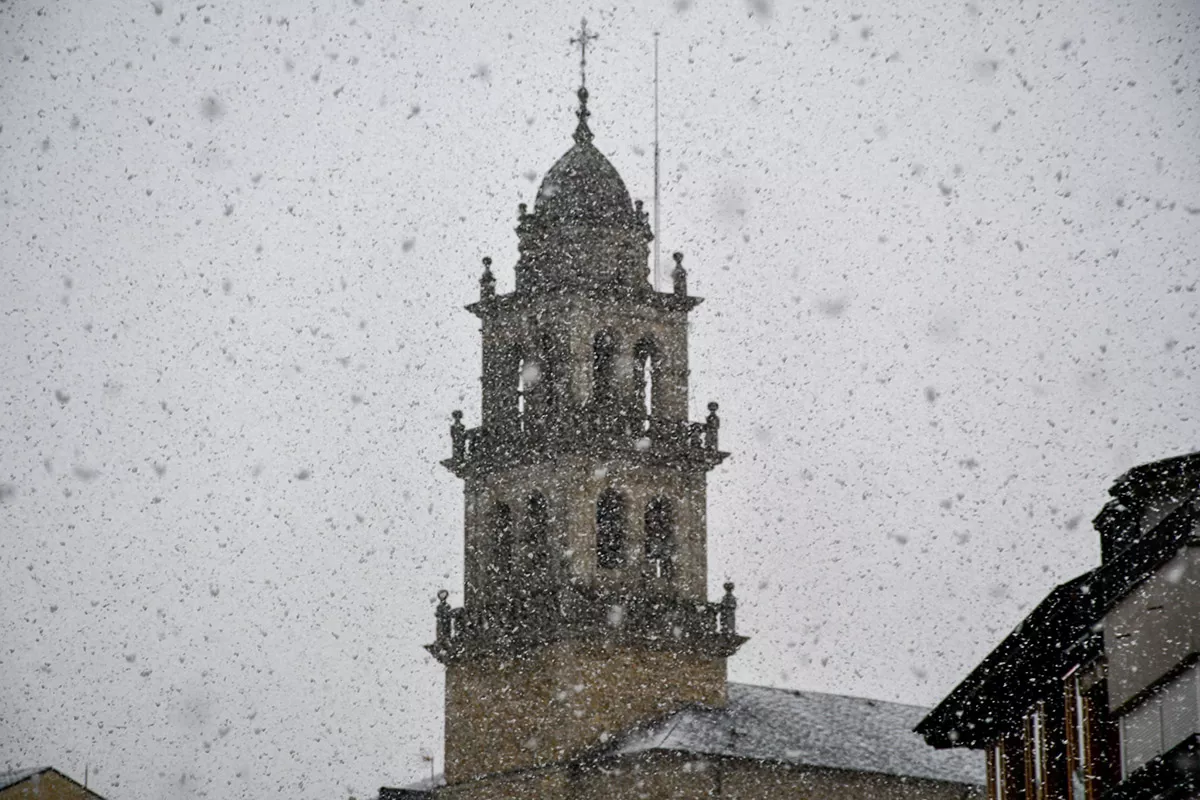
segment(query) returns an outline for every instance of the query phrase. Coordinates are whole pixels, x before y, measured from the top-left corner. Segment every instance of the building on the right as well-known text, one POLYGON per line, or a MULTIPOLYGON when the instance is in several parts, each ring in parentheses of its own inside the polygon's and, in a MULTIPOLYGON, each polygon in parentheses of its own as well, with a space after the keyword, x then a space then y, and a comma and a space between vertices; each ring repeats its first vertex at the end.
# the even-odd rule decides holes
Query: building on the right
POLYGON ((1109 491, 1112 497, 1093 522, 1101 541, 1101 565, 1055 588, 916 728, 929 744, 937 748, 964 747, 984 751, 989 800, 1195 800, 1200 797, 1200 452, 1138 466, 1119 478, 1109 491))

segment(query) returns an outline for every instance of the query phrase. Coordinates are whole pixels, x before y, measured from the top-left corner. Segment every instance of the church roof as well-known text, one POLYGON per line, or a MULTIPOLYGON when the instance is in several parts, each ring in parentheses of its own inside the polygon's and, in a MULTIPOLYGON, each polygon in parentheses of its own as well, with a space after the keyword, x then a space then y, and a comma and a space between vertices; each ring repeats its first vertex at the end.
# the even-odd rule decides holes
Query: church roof
POLYGON ((810 766, 977 785, 984 783, 984 763, 978 754, 959 750, 939 751, 927 745, 912 729, 927 712, 927 708, 833 694, 806 692, 730 683, 725 708, 689 707, 621 737, 610 752, 617 756, 658 750, 773 761, 802 766, 810 766))

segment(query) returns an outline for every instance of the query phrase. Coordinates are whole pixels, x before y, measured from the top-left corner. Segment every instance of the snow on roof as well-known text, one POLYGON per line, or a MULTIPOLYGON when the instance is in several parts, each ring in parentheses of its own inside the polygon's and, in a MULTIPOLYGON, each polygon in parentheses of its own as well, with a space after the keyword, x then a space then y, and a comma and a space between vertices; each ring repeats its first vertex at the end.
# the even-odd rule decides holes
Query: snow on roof
POLYGON ((979 753, 959 750, 934 750, 913 729, 927 712, 926 708, 832 694, 797 691, 730 683, 725 708, 689 707, 671 714, 651 725, 625 734, 610 753, 627 754, 656 750, 665 750, 775 761, 792 764, 979 785, 984 782, 984 762, 979 753))

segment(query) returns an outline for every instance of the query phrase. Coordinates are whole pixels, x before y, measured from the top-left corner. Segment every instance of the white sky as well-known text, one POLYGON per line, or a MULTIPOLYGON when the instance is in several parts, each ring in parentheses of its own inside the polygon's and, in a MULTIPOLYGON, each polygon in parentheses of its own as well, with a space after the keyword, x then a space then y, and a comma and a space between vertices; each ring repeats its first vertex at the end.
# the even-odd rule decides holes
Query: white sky
POLYGON ((461 485, 435 463, 448 454, 451 408, 478 422, 477 324, 460 306, 476 297, 480 256, 495 256, 502 290, 511 286, 517 202, 532 202, 539 177, 569 145, 578 66, 567 41, 582 12, 601 36, 591 57, 592 129, 636 196, 651 199, 652 31, 662 31, 663 254, 682 248, 700 306, 692 334, 694 419, 710 398, 722 402, 722 442, 735 456, 710 476, 711 593, 728 576, 739 583, 741 629, 753 637, 729 666, 734 680, 933 704, 1052 586, 1095 563, 1098 539, 1089 526, 1113 478, 1135 464, 1200 448, 1197 311, 1200 306, 1200 9, 1178 2, 875 3, 684 0, 633 5, 525 2, 174 2, 0 2, 0 400, 0 566, 0 768, 53 764, 117 800, 166 797, 358 797, 429 774, 421 754, 440 754, 441 669, 420 647, 432 638, 434 591, 461 592, 461 485))

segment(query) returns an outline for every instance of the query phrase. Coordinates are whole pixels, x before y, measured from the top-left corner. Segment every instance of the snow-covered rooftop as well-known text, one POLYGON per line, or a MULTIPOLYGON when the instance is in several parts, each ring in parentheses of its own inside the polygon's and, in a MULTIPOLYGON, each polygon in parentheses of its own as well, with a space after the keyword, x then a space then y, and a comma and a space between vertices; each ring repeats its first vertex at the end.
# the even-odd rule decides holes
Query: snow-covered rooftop
POLYGON ((777 761, 791 764, 876 773, 978 785, 984 782, 984 761, 978 752, 958 750, 937 750, 927 745, 913 730, 929 709, 842 695, 797 691, 732 683, 728 684, 728 702, 725 708, 689 707, 621 737, 610 752, 624 754, 661 750, 777 761))

